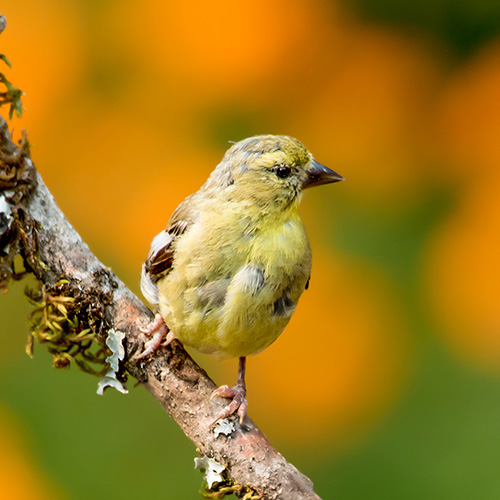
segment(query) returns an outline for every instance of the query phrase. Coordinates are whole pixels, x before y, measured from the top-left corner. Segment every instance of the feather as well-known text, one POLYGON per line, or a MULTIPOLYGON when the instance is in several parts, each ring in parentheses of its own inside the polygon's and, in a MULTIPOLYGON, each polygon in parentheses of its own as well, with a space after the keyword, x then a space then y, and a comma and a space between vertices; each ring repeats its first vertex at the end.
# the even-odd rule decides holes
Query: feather
POLYGON ((145 264, 142 267, 140 287, 143 295, 151 305, 157 306, 159 303, 159 293, 158 289, 156 285, 152 280, 149 273, 147 272, 145 264))
POLYGON ((285 290, 279 298, 274 302, 273 307, 273 315, 278 316, 290 317, 293 313, 295 311, 296 305, 292 299, 290 298, 288 290, 285 290))
POLYGON ((141 290, 145 298, 153 305, 158 305, 159 301, 159 293, 156 283, 170 271, 174 257, 174 242, 176 238, 185 232, 189 225, 189 221, 185 220, 181 220, 173 221, 173 216, 166 229, 157 235, 153 240, 146 261, 142 267, 141 280, 141 290))

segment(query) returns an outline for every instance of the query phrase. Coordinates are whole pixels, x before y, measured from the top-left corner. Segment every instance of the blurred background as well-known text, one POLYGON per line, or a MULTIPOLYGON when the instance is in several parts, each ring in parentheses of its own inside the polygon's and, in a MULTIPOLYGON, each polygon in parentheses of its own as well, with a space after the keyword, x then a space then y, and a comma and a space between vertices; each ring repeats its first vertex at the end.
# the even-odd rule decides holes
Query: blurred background
MULTIPOLYGON (((323 500, 499 499, 500 493, 500 215, 500 3, 496 0, 437 0, 406 3, 393 0, 276 0, 189 2, 146 0, 3 0, 1 13, 7 17, 7 29, 0 37, 0 49, 13 63, 13 70, 1 66, 9 79, 26 92, 24 117, 12 121, 16 137, 27 128, 36 165, 66 215, 100 259, 109 266, 137 293, 141 266, 153 236, 163 229, 178 203, 202 184, 231 142, 258 133, 289 134, 302 140, 318 160, 342 174, 347 181, 305 193, 301 208, 314 252, 312 282, 287 330, 275 344, 248 362, 249 414, 285 456, 312 479, 323 500)), ((26 283, 19 283, 0 299, 0 497, 21 500, 197 499, 202 475, 193 469, 194 447, 145 390, 130 381, 128 396, 109 391, 102 397, 96 395, 97 379, 75 369, 56 371, 43 347, 37 344, 33 361, 24 352, 30 307, 21 293, 26 283)), ((236 361, 220 362, 193 353, 218 384, 236 381, 236 361)))

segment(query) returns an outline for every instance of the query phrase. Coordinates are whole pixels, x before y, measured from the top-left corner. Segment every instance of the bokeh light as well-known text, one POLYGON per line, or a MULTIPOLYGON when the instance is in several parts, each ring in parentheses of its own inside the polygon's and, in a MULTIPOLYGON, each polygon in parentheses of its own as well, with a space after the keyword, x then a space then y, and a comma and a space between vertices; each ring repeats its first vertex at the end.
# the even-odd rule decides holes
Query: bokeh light
POLYGON ((437 319, 443 322, 443 332, 453 348, 457 350, 466 360, 473 362, 480 368, 500 372, 500 311, 498 301, 500 294, 500 262, 498 258, 498 250, 500 246, 500 221, 498 211, 500 192, 500 178, 497 177, 481 183, 476 183, 460 201, 456 211, 436 229, 434 236, 429 242, 426 271, 424 278, 426 299, 430 304, 437 319))
MULTIPOLYGON (((153 236, 163 229, 176 206, 203 183, 231 142, 257 133, 286 133, 303 141, 318 160, 342 174, 347 181, 304 194, 301 211, 311 240, 314 258, 311 284, 282 338, 248 362, 249 413, 280 451, 312 479, 322 499, 442 499, 496 498, 500 489, 500 409, 499 220, 500 173, 500 9, 494 0, 403 4, 391 1, 283 0, 245 2, 180 2, 153 0, 6 0, 2 6, 8 27, 0 37, 0 49, 14 66, 0 70, 26 93, 24 117, 11 121, 16 137, 27 128, 34 161, 62 209, 96 254, 137 293, 141 265, 153 236)), ((146 392, 129 384, 130 394, 95 396, 96 380, 73 369, 56 373, 40 345, 31 361, 24 353, 29 307, 22 294, 23 284, 15 284, 0 300, 2 347, 0 354, 0 497, 29 499, 148 498, 196 499, 201 476, 191 469, 195 449, 146 392)), ((236 364, 194 354, 219 384, 234 382, 236 364)))

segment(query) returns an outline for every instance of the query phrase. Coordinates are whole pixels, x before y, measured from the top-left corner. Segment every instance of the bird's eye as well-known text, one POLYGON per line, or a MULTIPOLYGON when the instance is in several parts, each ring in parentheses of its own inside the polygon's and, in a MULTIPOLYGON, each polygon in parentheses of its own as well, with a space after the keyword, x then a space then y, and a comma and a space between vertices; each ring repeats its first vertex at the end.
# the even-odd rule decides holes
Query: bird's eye
POLYGON ((289 176, 291 173, 291 168, 287 166, 282 165, 275 167, 275 172, 277 176, 281 178, 285 178, 289 176))

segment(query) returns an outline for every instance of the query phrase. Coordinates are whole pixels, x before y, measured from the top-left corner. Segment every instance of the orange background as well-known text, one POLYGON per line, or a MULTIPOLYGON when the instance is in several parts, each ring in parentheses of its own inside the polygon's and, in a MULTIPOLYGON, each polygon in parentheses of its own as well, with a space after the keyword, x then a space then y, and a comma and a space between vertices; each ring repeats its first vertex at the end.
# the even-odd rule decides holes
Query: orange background
MULTIPOLYGON (((27 128, 35 164, 66 215, 101 260, 138 293, 139 270, 153 236, 160 231, 179 202, 202 184, 231 142, 258 133, 286 133, 302 140, 318 160, 342 174, 348 181, 306 193, 301 206, 314 254, 312 282, 287 330, 274 345, 248 362, 249 413, 280 451, 312 479, 322 499, 497 498, 500 487, 500 251, 500 7, 485 1, 482 11, 470 0, 451 7, 443 0, 400 8, 389 0, 349 2, 297 0, 182 2, 151 0, 5 0, 2 8, 9 27, 0 37, 0 52, 7 55, 14 68, 1 70, 26 93, 24 117, 11 121, 16 137, 27 128)), ((22 499, 196 498, 201 476, 191 469, 195 450, 152 398, 129 382, 129 396, 108 392, 100 399, 95 394, 97 380, 74 369, 56 373, 42 347, 36 345, 34 361, 24 355, 29 307, 22 296, 23 285, 15 285, 0 301, 2 347, 0 354, 0 497, 22 499)), ((193 353, 218 383, 232 383, 236 377, 236 362, 221 362, 193 353)))

